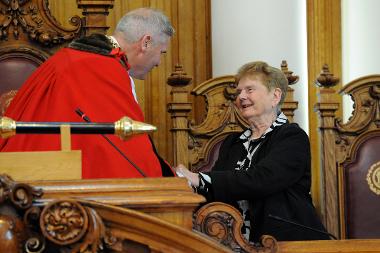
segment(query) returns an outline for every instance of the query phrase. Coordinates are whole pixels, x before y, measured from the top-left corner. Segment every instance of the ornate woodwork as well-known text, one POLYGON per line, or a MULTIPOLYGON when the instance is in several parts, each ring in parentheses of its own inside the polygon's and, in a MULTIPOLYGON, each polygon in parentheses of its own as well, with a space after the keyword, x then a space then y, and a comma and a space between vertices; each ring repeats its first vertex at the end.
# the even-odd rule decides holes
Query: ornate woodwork
POLYGON ((322 183, 321 203, 323 218, 329 232, 341 238, 378 238, 380 221, 376 213, 380 212, 380 204, 378 190, 380 185, 379 174, 379 169, 380 154, 378 150, 380 143, 380 75, 365 76, 348 83, 338 93, 350 95, 354 102, 354 110, 348 122, 342 122, 341 118, 334 115, 339 108, 333 97, 335 92, 333 88, 340 79, 333 77, 326 64, 317 80, 320 87, 320 96, 316 108, 320 116, 321 145, 322 183))
POLYGON ((101 203, 122 207, 126 207, 158 217, 173 224, 179 225, 189 230, 192 230, 192 217, 194 209, 205 199, 201 196, 193 193, 186 180, 178 178, 145 178, 141 179, 85 180, 57 181, 33 181, 29 183, 33 186, 43 189, 44 193, 43 197, 34 201, 40 205, 52 199, 65 198, 83 198, 101 203))
POLYGON ((19 37, 26 37, 37 43, 48 46, 58 45, 71 40, 79 34, 81 29, 81 24, 80 17, 75 16, 70 19, 70 23, 75 27, 71 29, 65 29, 57 22, 50 12, 47 0, 2 0, 1 8, 2 18, 2 22, 0 28, 0 40, 7 40, 10 36, 17 40, 22 39, 19 37))
POLYGON ((276 252, 278 251, 277 241, 272 236, 266 235, 261 238, 261 244, 258 245, 251 243, 242 235, 241 230, 243 223, 242 217, 239 211, 233 207, 227 204, 219 202, 212 202, 202 207, 195 213, 194 226, 195 229, 213 238, 222 244, 229 247, 235 252, 250 252, 254 253, 259 252, 263 253, 276 252))
MULTIPOLYGON (((168 104, 168 110, 171 115, 172 121, 173 145, 176 149, 174 155, 174 164, 183 163, 194 171, 206 171, 210 170, 216 160, 218 151, 222 140, 230 133, 239 131, 248 126, 247 122, 243 119, 234 103, 236 98, 235 91, 236 86, 234 76, 223 76, 210 79, 196 86, 190 93, 196 97, 203 97, 205 102, 200 104, 205 105, 203 119, 200 123, 196 123, 196 119, 190 119, 190 114, 191 110, 195 105, 191 106, 190 100, 186 91, 186 87, 189 83, 191 78, 187 76, 181 67, 177 67, 175 71, 168 80, 168 84, 173 87, 171 92, 172 96, 172 102, 168 104)), ((290 121, 293 121, 294 111, 298 106, 298 102, 293 100, 293 94, 294 90, 290 87, 297 82, 299 78, 292 73, 288 68, 286 61, 282 61, 281 68, 287 77, 290 85, 288 88, 286 99, 282 107, 284 112, 288 117, 290 121)))
POLYGON ((199 209, 194 220, 195 228, 205 234, 192 231, 187 220, 191 221, 192 210, 189 217, 174 217, 183 209, 194 209, 203 199, 191 191, 185 180, 172 178, 162 179, 96 180, 34 182, 30 184, 14 181, 3 173, 0 177, 0 253, 37 252, 178 252, 251 252, 280 252, 284 253, 319 252, 330 253, 378 252, 380 240, 354 240, 287 242, 276 242, 273 237, 264 236, 260 245, 252 245, 241 236, 240 229, 243 221, 240 213, 231 206, 221 203, 208 204, 199 209), (160 213, 171 213, 172 219, 160 215, 160 213))
MULTIPOLYGON (((103 199, 103 203, 92 201, 89 189, 83 191, 79 182, 63 182, 46 186, 42 186, 43 191, 24 183, 17 183, 5 175, 0 175, 0 241, 1 245, 0 252, 14 253, 19 252, 163 252, 231 252, 229 249, 204 236, 194 232, 187 228, 179 226, 159 218, 125 207, 117 207, 117 205, 103 204, 108 200, 103 199), (66 190, 71 187, 76 186, 76 190, 70 193, 66 190), (50 198, 59 192, 60 198, 50 198), (76 193, 76 198, 68 198, 72 193, 76 193), (43 192, 49 195, 42 197, 43 192)), ((100 186, 97 193, 93 192, 94 195, 102 193, 109 196, 108 201, 113 201, 109 190, 100 186)), ((92 181, 92 186, 92 190, 97 187, 97 181, 92 181)), ((136 190, 137 183, 133 184, 129 187, 136 190)), ((194 195, 189 187, 187 187, 187 192, 194 195)), ((173 184, 169 184, 173 194, 173 184)), ((184 186, 186 186, 186 182, 181 180, 184 186)), ((137 204, 132 201, 131 206, 137 204)), ((153 204, 146 203, 154 208, 153 204)), ((132 200, 127 197, 125 201, 132 200)), ((117 198, 115 191, 113 195, 117 198)), ((108 183, 112 185, 112 180, 108 183)), ((166 211, 170 211, 169 207, 166 211)))

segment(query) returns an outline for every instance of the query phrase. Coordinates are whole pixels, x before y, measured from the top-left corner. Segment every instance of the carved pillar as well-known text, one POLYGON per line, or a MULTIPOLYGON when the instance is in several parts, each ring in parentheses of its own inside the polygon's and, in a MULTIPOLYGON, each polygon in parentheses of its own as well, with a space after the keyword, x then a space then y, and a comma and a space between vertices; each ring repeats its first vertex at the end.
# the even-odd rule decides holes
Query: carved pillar
POLYGON ((171 130, 173 134, 173 144, 174 156, 173 160, 175 166, 181 163, 188 167, 189 166, 188 149, 188 133, 189 129, 188 124, 188 116, 192 108, 191 104, 188 99, 188 91, 184 88, 191 83, 192 78, 187 76, 183 69, 182 65, 176 65, 175 70, 168 79, 167 82, 169 85, 173 87, 171 92, 172 98, 172 102, 168 104, 168 111, 171 115, 172 121, 172 126, 171 130))
MULTIPOLYGON (((341 77, 342 69, 342 53, 341 4, 342 0, 306 0, 307 18, 307 28, 308 82, 308 86, 309 136, 311 145, 312 159, 312 175, 313 179, 312 186, 312 193, 313 201, 318 211, 320 211, 320 205, 319 201, 320 197, 318 194, 320 187, 320 178, 317 170, 321 166, 320 162, 319 143, 320 137, 318 133, 318 117, 314 112, 313 105, 318 102, 317 93, 317 87, 315 87, 314 82, 318 75, 322 66, 327 63, 331 70, 337 77, 341 77)), ((336 93, 334 102, 342 103, 342 99, 336 93)), ((338 110, 336 115, 341 116, 341 110, 338 110)))
POLYGON ((84 27, 86 36, 93 33, 100 33, 105 34, 109 28, 107 25, 106 18, 110 12, 108 10, 113 8, 114 4, 114 0, 77 0, 78 8, 83 9, 82 13, 85 18, 85 23, 84 27))
POLYGON ((335 112, 338 110, 339 106, 334 97, 336 93, 332 87, 336 85, 339 81, 339 78, 334 77, 329 71, 327 64, 325 64, 320 75, 317 79, 317 85, 321 87, 319 94, 318 101, 315 106, 316 111, 318 111, 320 117, 319 126, 321 137, 321 187, 320 199, 321 211, 321 218, 328 231, 338 237, 339 235, 339 219, 338 198, 337 181, 338 179, 336 165, 335 140, 335 112))
POLYGON ((288 66, 286 61, 284 59, 281 64, 281 69, 283 73, 284 73, 288 80, 289 85, 287 89, 287 94, 281 109, 288 118, 290 122, 293 122, 294 118, 294 112, 298 107, 298 102, 294 100, 294 89, 289 86, 293 85, 298 82, 299 78, 298 76, 294 76, 292 71, 288 70, 288 66))

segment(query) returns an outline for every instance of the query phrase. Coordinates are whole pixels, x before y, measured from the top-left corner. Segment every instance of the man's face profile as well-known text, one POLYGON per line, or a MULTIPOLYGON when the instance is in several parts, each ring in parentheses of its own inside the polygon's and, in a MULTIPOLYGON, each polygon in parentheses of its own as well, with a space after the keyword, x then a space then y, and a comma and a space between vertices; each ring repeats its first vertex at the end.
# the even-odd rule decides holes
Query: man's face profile
POLYGON ((166 53, 169 42, 169 38, 166 38, 162 41, 158 41, 154 44, 152 36, 148 36, 148 38, 142 42, 140 54, 136 57, 138 58, 135 65, 131 66, 130 75, 137 79, 144 80, 146 76, 152 69, 160 64, 161 60, 161 56, 166 53))

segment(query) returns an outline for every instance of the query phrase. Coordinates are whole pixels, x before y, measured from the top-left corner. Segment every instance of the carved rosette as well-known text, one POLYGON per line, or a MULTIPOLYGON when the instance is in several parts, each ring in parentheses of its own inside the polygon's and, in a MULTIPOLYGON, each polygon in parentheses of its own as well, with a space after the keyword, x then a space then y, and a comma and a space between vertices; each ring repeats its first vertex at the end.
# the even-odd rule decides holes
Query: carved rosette
POLYGON ((88 227, 88 218, 87 214, 82 206, 75 202, 67 200, 68 201, 56 201, 51 203, 43 209, 42 213, 40 217, 40 226, 45 237, 51 241, 59 245, 68 245, 74 243, 78 241, 82 238, 86 231, 88 227))
POLYGON ((94 209, 87 206, 88 204, 75 201, 70 199, 68 200, 58 200, 51 202, 43 209, 39 219, 40 229, 45 238, 57 245, 62 246, 66 246, 71 249, 70 252, 90 252, 94 253, 103 251, 106 247, 117 251, 122 248, 122 243, 119 238, 115 237, 108 230, 107 232, 102 219, 94 209))
POLYGON ((79 35, 82 26, 80 16, 75 16, 70 19, 70 23, 75 27, 72 29, 66 29, 62 27, 51 14, 48 7, 48 0, 1 0, 0 5, 0 23, 0 40, 4 40, 8 39, 9 35, 13 34, 14 39, 18 40, 23 31, 27 34, 29 38, 46 46, 58 45, 71 40, 79 35))
POLYGON ((246 240, 241 233, 241 229, 243 224, 243 218, 237 209, 227 204, 219 202, 213 202, 204 206, 197 211, 195 215, 194 229, 199 231, 211 237, 226 246, 230 247, 235 252, 259 252, 263 253, 270 252, 277 252, 278 246, 277 241, 271 236, 263 236, 261 239, 261 245, 255 245, 246 240))
POLYGON ((49 245, 49 251, 52 247, 65 248, 71 252, 90 252, 94 253, 102 251, 106 248, 118 251, 122 248, 122 241, 113 235, 106 229, 102 219, 94 209, 90 207, 91 203, 67 199, 63 199, 50 202, 45 206, 39 207, 33 205, 33 200, 42 196, 42 190, 34 188, 28 185, 20 183, 16 183, 7 175, 0 174, 0 204, 2 208, 0 211, 0 237, 6 245, 1 252, 18 252, 37 253, 44 252, 45 248, 49 245), (46 243, 47 240, 53 243, 54 246, 46 243), (1 210, 9 210, 4 213, 1 210), (17 208, 21 212, 16 212, 17 208), (23 215, 23 220, 19 217, 23 215))

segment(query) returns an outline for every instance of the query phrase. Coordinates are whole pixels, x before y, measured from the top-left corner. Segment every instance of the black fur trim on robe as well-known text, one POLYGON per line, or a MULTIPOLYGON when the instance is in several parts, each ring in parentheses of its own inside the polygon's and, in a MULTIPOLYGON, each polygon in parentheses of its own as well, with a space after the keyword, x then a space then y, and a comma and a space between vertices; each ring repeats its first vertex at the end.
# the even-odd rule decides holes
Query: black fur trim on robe
POLYGON ((105 55, 109 56, 109 55, 112 50, 112 45, 108 38, 105 35, 101 34, 91 34, 91 35, 83 37, 82 37, 71 42, 68 46, 70 48, 82 51, 90 52, 98 54, 105 55))

